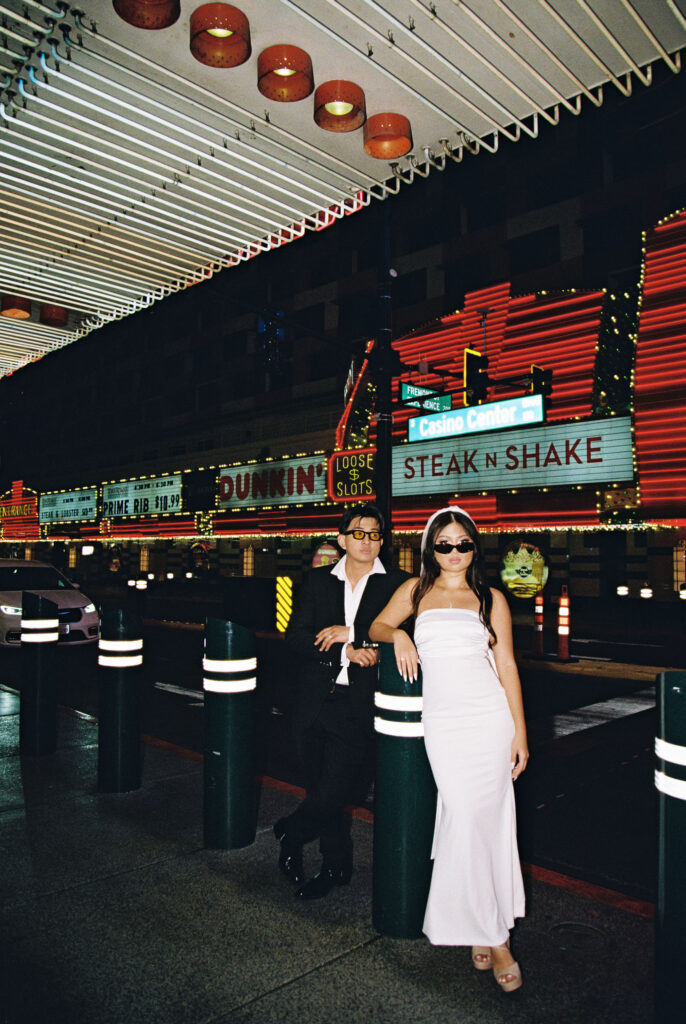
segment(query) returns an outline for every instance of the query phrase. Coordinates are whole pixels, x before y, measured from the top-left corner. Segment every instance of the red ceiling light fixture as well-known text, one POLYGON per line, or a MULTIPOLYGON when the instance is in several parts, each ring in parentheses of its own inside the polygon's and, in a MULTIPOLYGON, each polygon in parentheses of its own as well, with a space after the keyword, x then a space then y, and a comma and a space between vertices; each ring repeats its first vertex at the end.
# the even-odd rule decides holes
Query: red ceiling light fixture
POLYGON ((374 115, 368 118, 364 127, 364 150, 369 156, 379 159, 394 159, 404 155, 412 149, 413 143, 410 122, 404 115, 388 112, 374 115))
POLYGON ((180 0, 113 0, 113 6, 117 14, 127 23, 138 28, 154 30, 167 28, 176 22, 180 14, 180 0))
POLYGON ((40 312, 40 322, 44 325, 54 327, 63 327, 67 324, 68 314, 67 309, 61 306, 52 304, 42 304, 40 312))
POLYGON ((10 319, 28 319, 31 315, 31 302, 27 298, 15 295, 3 295, 0 305, 0 315, 10 319))
POLYGON ((314 120, 319 127, 325 130, 335 132, 348 132, 357 129, 364 123, 366 115, 365 98, 363 90, 354 83, 343 80, 332 80, 318 85, 314 97, 314 120))
POLYGON ((258 56, 258 89, 265 97, 282 102, 291 102, 303 99, 311 93, 314 87, 312 63, 308 54, 297 46, 286 44, 277 44, 267 48, 258 56))
POLYGON ((236 67, 244 63, 251 54, 250 32, 248 19, 238 8, 225 3, 207 3, 197 8, 190 17, 190 48, 193 55, 198 61, 209 66, 224 68, 236 67))

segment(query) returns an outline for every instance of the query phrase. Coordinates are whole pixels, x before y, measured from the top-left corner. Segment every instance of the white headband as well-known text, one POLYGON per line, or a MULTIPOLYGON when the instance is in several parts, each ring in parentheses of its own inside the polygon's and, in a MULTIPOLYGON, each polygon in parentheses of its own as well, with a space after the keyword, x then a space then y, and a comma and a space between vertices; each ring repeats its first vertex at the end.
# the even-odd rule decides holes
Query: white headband
POLYGON ((429 530, 431 525, 436 518, 438 516, 444 513, 456 513, 465 517, 471 521, 474 522, 472 518, 464 509, 457 505, 452 505, 438 510, 431 515, 426 524, 422 535, 421 546, 421 553, 423 554, 425 548, 429 530))

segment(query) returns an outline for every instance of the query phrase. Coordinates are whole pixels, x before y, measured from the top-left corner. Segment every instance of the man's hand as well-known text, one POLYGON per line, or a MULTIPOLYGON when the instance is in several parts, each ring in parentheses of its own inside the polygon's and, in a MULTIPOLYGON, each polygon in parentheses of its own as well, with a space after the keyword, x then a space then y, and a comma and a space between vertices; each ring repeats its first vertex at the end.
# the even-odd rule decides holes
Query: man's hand
POLYGON ((378 650, 370 647, 356 649, 352 644, 348 644, 346 651, 346 655, 350 662, 357 664, 364 667, 369 667, 378 663, 379 657, 378 650))
POLYGON ((317 634, 315 640, 315 645, 323 652, 327 651, 336 643, 347 643, 350 638, 350 628, 344 625, 333 625, 320 630, 317 634))

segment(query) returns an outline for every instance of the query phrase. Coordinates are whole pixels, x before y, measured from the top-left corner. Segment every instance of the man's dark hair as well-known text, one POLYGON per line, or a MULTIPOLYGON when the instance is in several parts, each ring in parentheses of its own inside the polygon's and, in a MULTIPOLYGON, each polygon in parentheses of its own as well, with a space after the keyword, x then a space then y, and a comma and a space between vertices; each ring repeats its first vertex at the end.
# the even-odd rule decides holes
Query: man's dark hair
POLYGON ((366 504, 346 507, 342 514, 338 531, 340 535, 347 531, 352 520, 358 518, 373 518, 378 522, 380 531, 383 536, 385 527, 384 518, 379 509, 374 504, 368 503, 366 504))

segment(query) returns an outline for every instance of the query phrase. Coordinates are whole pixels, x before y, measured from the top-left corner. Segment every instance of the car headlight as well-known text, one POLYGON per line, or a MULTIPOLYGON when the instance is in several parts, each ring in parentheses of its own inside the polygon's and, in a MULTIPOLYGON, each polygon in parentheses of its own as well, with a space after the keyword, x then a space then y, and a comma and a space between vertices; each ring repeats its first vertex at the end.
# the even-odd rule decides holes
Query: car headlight
POLYGON ((86 613, 95 613, 96 611, 96 607, 94 603, 89 603, 89 604, 85 606, 83 610, 85 614, 86 613))
POLYGON ((22 609, 23 608, 9 605, 0 605, 0 609, 4 614, 13 615, 22 615, 22 609))

